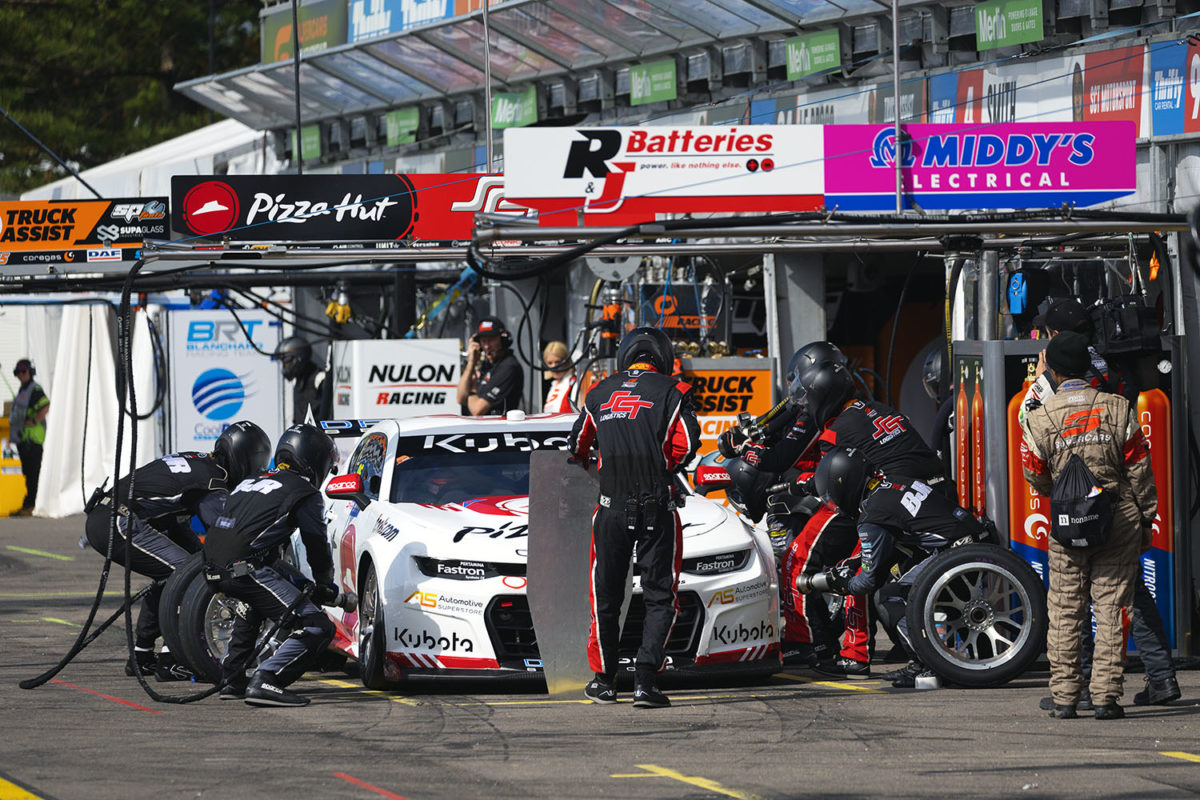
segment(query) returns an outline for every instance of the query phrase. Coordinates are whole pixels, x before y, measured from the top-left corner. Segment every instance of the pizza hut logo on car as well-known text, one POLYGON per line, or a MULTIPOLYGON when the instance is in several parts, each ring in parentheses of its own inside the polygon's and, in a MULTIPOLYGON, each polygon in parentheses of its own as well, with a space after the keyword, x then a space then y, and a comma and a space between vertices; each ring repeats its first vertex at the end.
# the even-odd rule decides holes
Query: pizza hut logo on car
POLYGON ((237 225, 240 210, 237 193, 226 183, 219 181, 208 181, 191 188, 184 197, 182 213, 185 224, 192 233, 202 236, 207 236, 229 230, 237 225))

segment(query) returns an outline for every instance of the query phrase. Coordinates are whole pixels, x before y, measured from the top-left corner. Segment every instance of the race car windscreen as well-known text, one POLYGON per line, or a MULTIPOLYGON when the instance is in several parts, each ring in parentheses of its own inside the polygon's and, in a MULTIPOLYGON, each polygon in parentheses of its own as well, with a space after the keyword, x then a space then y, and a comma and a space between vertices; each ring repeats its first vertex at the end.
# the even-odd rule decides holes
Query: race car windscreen
POLYGON ((403 437, 399 440, 391 490, 391 502, 439 505, 464 502, 483 497, 527 496, 529 492, 529 452, 533 449, 564 449, 567 436, 560 432, 514 433, 475 435, 438 435, 403 437))

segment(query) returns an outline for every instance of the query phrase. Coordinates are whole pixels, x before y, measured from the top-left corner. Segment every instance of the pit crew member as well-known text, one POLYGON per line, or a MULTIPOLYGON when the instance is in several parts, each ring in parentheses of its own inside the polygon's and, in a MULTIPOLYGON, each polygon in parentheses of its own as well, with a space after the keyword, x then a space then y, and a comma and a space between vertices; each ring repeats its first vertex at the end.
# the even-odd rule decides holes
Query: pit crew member
POLYGON ((501 321, 493 317, 483 317, 468 344, 468 356, 457 389, 457 398, 463 415, 480 416, 493 414, 502 415, 520 406, 523 382, 523 369, 511 349, 512 337, 501 321))

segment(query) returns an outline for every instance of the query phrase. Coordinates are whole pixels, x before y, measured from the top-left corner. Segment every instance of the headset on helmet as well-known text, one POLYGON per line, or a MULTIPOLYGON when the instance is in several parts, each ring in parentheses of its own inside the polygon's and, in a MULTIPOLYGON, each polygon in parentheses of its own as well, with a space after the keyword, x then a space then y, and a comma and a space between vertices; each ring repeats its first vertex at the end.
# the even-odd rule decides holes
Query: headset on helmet
POLYGON ((835 448, 822 457, 814 474, 813 481, 815 492, 825 504, 834 506, 842 513, 851 516, 855 515, 863 499, 870 474, 868 463, 859 450, 851 448, 835 448))
POLYGON ((511 335, 502 321, 497 318, 488 316, 480 319, 474 336, 487 335, 498 335, 500 338, 503 349, 511 349, 512 343, 512 339, 511 335))
POLYGON ((268 435, 256 424, 246 419, 229 425, 218 438, 213 448, 213 455, 216 460, 227 472, 227 485, 231 488, 246 478, 260 474, 266 469, 271 457, 271 445, 268 435))
POLYGON ((791 394, 793 390, 793 384, 802 372, 814 365, 826 361, 831 361, 844 365, 848 364, 846 357, 835 344, 825 341, 814 341, 800 348, 795 352, 789 361, 784 378, 784 385, 791 394))
POLYGON ((36 370, 31 361, 27 358, 23 358, 17 361, 13 369, 13 375, 16 376, 21 369, 28 369, 31 380, 36 374, 36 370))
POLYGON ((617 369, 622 372, 635 363, 642 362, 650 363, 658 373, 668 375, 672 374, 674 359, 674 350, 669 337, 660 328, 640 327, 631 330, 622 337, 617 353, 617 369))
POLYGON ((282 434, 277 444, 274 456, 277 467, 285 466, 308 478, 313 485, 319 487, 326 476, 336 466, 337 460, 336 448, 331 438, 314 425, 299 424, 290 427, 282 434))
POLYGON ((793 383, 794 390, 791 394, 792 402, 798 406, 806 409, 817 425, 824 427, 854 395, 854 380, 846 366, 832 361, 825 361, 808 368, 802 372, 793 383))
POLYGON ((281 341, 275 353, 272 358, 282 362, 282 372, 285 379, 293 380, 301 375, 304 365, 311 361, 312 347, 307 340, 299 336, 290 336, 281 341))

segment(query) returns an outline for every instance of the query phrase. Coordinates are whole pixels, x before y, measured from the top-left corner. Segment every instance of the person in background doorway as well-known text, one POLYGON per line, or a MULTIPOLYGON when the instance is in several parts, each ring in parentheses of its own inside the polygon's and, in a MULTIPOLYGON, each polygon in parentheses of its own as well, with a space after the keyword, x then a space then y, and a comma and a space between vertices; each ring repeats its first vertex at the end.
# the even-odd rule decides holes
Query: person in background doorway
POLYGON ((312 359, 312 345, 300 336, 290 336, 281 341, 272 358, 281 362, 283 378, 293 381, 293 425, 311 422, 317 424, 322 420, 329 419, 332 413, 332 385, 326 378, 326 373, 312 359))
POLYGON ((513 338, 500 320, 493 317, 484 317, 479 321, 476 332, 472 335, 468 347, 468 356, 457 389, 457 399, 461 406, 461 413, 466 416, 503 415, 520 407, 524 372, 511 348, 513 338))
POLYGON ((571 396, 577 383, 577 379, 570 361, 567 345, 560 341, 551 341, 543 350, 543 362, 546 367, 544 378, 550 381, 543 407, 543 413, 559 413, 572 411, 571 396))
POLYGON ((31 516, 36 501, 46 430, 46 423, 50 402, 41 386, 34 381, 36 370, 28 358, 18 360, 13 372, 20 382, 20 386, 14 398, 10 415, 10 441, 17 448, 26 485, 26 494, 21 508, 11 516, 31 516))

